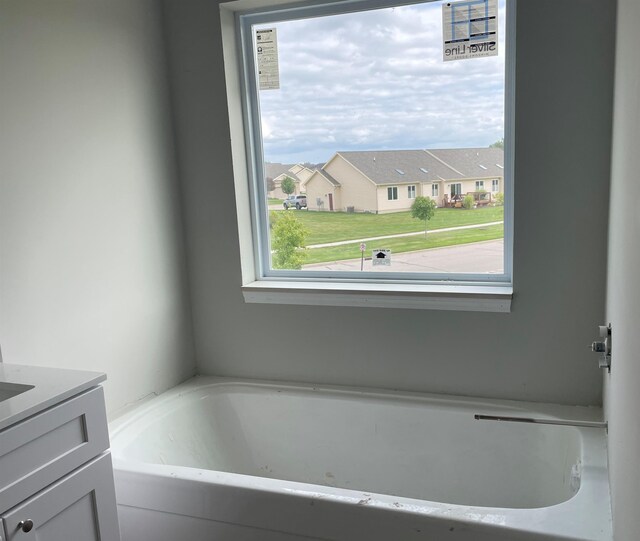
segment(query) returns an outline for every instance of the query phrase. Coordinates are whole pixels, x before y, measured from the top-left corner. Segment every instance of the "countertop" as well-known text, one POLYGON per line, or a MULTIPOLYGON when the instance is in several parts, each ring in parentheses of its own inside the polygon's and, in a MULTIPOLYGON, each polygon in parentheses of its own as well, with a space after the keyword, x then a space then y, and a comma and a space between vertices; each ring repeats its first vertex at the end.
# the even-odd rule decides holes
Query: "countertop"
POLYGON ((33 386, 31 388, 0 402, 0 431, 56 404, 93 387, 106 380, 106 374, 95 372, 0 363, 0 388, 11 389, 21 385, 33 386))

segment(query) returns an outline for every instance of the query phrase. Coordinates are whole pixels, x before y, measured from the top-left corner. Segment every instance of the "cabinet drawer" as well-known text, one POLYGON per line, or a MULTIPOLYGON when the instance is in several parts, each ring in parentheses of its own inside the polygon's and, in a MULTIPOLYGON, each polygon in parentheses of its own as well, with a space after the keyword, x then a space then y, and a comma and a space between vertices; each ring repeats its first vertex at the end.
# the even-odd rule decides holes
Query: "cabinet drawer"
POLYGON ((9 509, 98 455, 109 447, 107 424, 103 391, 100 386, 88 391, 8 428, 0 432, 0 510, 9 509))
POLYGON ((110 454, 107 452, 3 515, 6 541, 120 541, 110 454), (29 521, 30 528, 26 532, 20 524, 29 521))

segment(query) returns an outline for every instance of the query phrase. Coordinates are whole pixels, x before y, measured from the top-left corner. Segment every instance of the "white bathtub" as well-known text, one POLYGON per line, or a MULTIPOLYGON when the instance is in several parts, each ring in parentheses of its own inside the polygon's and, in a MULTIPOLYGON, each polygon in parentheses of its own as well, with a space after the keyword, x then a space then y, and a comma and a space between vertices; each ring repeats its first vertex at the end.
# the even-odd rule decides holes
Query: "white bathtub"
POLYGON ((111 440, 123 541, 215 540, 234 541, 289 541, 307 539, 351 541, 425 541, 612 540, 604 429, 532 425, 473 420, 473 413, 524 415, 597 420, 602 410, 417 394, 231 380, 198 377, 146 403, 111 423, 111 440))

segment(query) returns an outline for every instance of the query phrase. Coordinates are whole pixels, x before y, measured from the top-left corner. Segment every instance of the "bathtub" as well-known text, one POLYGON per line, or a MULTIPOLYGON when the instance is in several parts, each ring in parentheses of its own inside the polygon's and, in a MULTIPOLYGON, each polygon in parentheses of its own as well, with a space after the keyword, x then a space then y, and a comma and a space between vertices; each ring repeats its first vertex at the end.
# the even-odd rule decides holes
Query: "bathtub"
POLYGON ((254 541, 330 540, 341 541, 496 541, 573 540, 610 541, 612 537, 604 429, 521 424, 473 420, 474 413, 596 420, 602 415, 598 408, 583 408, 395 392, 198 377, 140 405, 110 424, 116 490, 123 541, 199 540, 254 541))

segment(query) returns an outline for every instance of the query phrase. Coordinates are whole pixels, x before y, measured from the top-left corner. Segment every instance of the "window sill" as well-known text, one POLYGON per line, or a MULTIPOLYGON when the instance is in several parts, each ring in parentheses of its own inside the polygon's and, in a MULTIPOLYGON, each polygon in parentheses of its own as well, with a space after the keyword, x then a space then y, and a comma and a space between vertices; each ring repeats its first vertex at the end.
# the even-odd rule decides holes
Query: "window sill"
POLYGON ((309 305, 417 309, 490 312, 507 313, 511 311, 511 303, 513 292, 511 285, 441 285, 326 282, 263 281, 252 282, 242 287, 245 303, 309 305))

